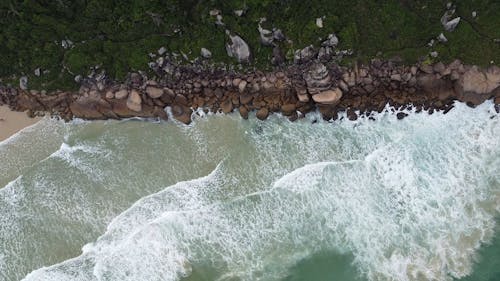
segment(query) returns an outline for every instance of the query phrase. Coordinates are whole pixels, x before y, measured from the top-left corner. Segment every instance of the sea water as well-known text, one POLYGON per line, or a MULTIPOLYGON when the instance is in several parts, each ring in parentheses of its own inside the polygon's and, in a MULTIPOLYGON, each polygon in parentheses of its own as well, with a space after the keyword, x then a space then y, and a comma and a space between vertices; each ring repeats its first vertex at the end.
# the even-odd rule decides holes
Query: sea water
POLYGON ((293 123, 278 115, 272 115, 268 121, 243 120, 236 114, 226 115, 195 113, 193 124, 186 126, 173 121, 165 122, 138 119, 93 122, 75 121, 68 123, 51 119, 44 119, 0 144, 0 280, 184 280, 313 280, 500 280, 500 118, 490 102, 473 109, 459 103, 447 114, 412 113, 401 121, 388 112, 375 115, 375 122, 363 117, 357 121, 339 120, 332 122, 322 121, 318 114, 312 114, 293 123))

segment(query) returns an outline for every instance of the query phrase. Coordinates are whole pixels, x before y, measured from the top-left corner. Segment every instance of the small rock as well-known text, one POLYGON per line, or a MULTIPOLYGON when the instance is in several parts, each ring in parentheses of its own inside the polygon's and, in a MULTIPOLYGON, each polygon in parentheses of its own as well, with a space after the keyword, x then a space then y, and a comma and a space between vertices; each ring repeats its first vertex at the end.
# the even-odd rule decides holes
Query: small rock
POLYGON ((403 112, 398 112, 397 115, 396 114, 398 120, 400 120, 408 116, 408 114, 403 112))
POLYGON ((323 28, 323 20, 320 16, 320 18, 316 18, 316 26, 320 28, 323 28))
POLYGON ((391 80, 396 81, 401 81, 402 79, 401 75, 399 74, 395 74, 391 75, 391 80))
POLYGON ((328 39, 322 42, 322 46, 331 47, 336 47, 338 45, 339 41, 335 34, 334 35, 333 33, 328 35, 328 39))
POLYGON ((205 48, 201 48, 201 56, 204 58, 208 59, 212 57, 212 53, 209 50, 205 48))
POLYGON ((223 113, 227 114, 231 112, 232 112, 233 108, 233 105, 231 100, 229 99, 222 102, 221 107, 223 113))
POLYGON ((440 41, 442 43, 446 43, 448 41, 446 37, 445 37, 443 33, 439 33, 441 34, 437 37, 438 41, 440 41))
POLYGON ((475 18, 477 17, 477 12, 475 11, 472 12, 472 17, 475 18))
POLYGON ((19 87, 23 90, 27 90, 28 88, 28 78, 26 76, 22 76, 21 78, 20 76, 19 83, 19 87))
POLYGON ((160 56, 161 56, 167 52, 167 49, 166 48, 162 46, 158 51, 157 51, 160 56))
POLYGON ((35 76, 39 77, 40 75, 41 77, 41 69, 39 68, 35 69, 34 72, 35 76))
POLYGON ((438 56, 438 52, 436 51, 432 51, 430 54, 431 57, 436 58, 438 56))
POLYGON ((234 10, 234 14, 239 17, 241 17, 244 13, 245 11, 242 9, 238 9, 240 10, 234 10))

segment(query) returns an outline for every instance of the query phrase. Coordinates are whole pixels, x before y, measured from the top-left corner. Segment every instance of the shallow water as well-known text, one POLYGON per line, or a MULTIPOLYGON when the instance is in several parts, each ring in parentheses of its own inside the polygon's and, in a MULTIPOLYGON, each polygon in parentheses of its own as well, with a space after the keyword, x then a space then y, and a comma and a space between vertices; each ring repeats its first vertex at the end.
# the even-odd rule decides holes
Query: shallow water
POLYGON ((0 216, 0 280, 344 280, 500 280, 500 232, 498 228, 500 209, 500 116, 494 112, 492 103, 486 103, 475 109, 459 104, 446 115, 412 114, 400 122, 391 114, 378 114, 375 120, 323 122, 314 114, 293 123, 276 115, 264 122, 255 119, 241 120, 238 115, 196 117, 192 125, 186 126, 173 122, 159 123, 136 120, 93 122, 76 121, 69 124, 47 119, 0 144, 0 216))

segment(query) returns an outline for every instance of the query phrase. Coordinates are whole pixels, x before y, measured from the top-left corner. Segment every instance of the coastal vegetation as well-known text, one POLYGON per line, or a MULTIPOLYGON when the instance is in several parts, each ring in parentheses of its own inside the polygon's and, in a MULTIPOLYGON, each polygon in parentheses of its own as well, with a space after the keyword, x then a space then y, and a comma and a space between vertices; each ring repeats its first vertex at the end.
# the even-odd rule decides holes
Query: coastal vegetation
POLYGON ((340 63, 348 65, 356 61, 365 62, 374 57, 387 59, 394 58, 409 64, 419 61, 433 62, 438 61, 448 62, 457 58, 468 64, 487 65, 500 62, 500 2, 493 0, 470 0, 453 3, 455 17, 461 17, 459 25, 451 32, 444 31, 441 19, 449 6, 447 1, 422 0, 416 1, 335 0, 287 1, 255 0, 208 1, 198 0, 151 0, 147 1, 131 0, 61 0, 55 1, 33 0, 3 0, 0 4, 0 82, 16 85, 20 76, 28 76, 30 87, 40 89, 75 89, 78 85, 73 79, 78 75, 87 75, 92 68, 104 69, 109 77, 121 81, 129 71, 148 70, 148 62, 156 60, 153 56, 162 46, 169 54, 178 54, 179 60, 189 63, 200 56, 201 47, 210 50, 212 55, 211 62, 237 65, 236 61, 227 55, 225 45, 228 40, 226 29, 242 37, 250 46, 253 60, 241 67, 267 69, 272 68, 271 59, 273 48, 260 43, 259 22, 266 29, 280 28, 287 39, 278 43, 288 62, 293 61, 294 51, 310 45, 318 46, 333 32, 340 39, 336 50, 352 50, 352 55, 344 58, 340 63), (214 10, 220 11, 222 25, 217 23, 217 17, 210 13, 214 10), (448 42, 440 42, 436 39, 442 32, 448 42), (321 19, 321 28, 317 23, 317 18, 321 19), (434 51, 437 56, 430 56, 434 51))

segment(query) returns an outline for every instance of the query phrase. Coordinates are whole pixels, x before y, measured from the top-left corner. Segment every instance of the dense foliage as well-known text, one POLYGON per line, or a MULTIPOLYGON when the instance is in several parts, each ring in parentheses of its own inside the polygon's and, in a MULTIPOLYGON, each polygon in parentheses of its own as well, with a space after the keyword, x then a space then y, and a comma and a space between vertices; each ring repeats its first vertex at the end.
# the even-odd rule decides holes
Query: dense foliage
POLYGON ((148 55, 163 46, 170 52, 184 53, 191 59, 199 55, 201 47, 209 48, 216 62, 235 63, 226 54, 224 46, 227 38, 224 30, 229 29, 243 37, 250 45, 254 54, 252 65, 261 68, 269 67, 272 48, 260 45, 257 27, 260 18, 267 17, 266 28, 279 27, 291 41, 280 45, 289 56, 294 50, 310 44, 318 45, 330 33, 335 32, 340 40, 339 49, 352 49, 354 54, 346 63, 356 60, 364 61, 375 56, 388 57, 398 56, 410 64, 436 50, 439 54, 437 59, 446 61, 457 57, 467 63, 485 65, 493 61, 500 63, 500 44, 493 39, 500 38, 500 2, 496 0, 477 0, 457 1, 456 15, 461 17, 462 21, 454 32, 444 32, 440 20, 446 8, 447 1, 425 0, 280 0, 163 0, 0 0, 0 78, 5 82, 15 82, 20 75, 28 75, 32 88, 67 89, 75 87, 74 75, 87 73, 91 66, 100 65, 112 77, 121 80, 128 71, 148 69, 147 63, 152 60, 148 55), (215 8, 222 11, 224 26, 215 25, 215 16, 210 16, 209 11, 215 8), (443 31, 449 42, 428 47, 429 40, 436 38, 443 31), (323 16, 324 28, 317 28, 315 19, 323 16), (62 40, 70 40, 74 45, 68 49, 62 46, 62 40), (246 12, 240 17, 233 12, 241 8, 246 12), (33 74, 38 67, 42 73, 39 78, 33 74), (477 17, 472 16, 473 11, 477 11, 477 17))

